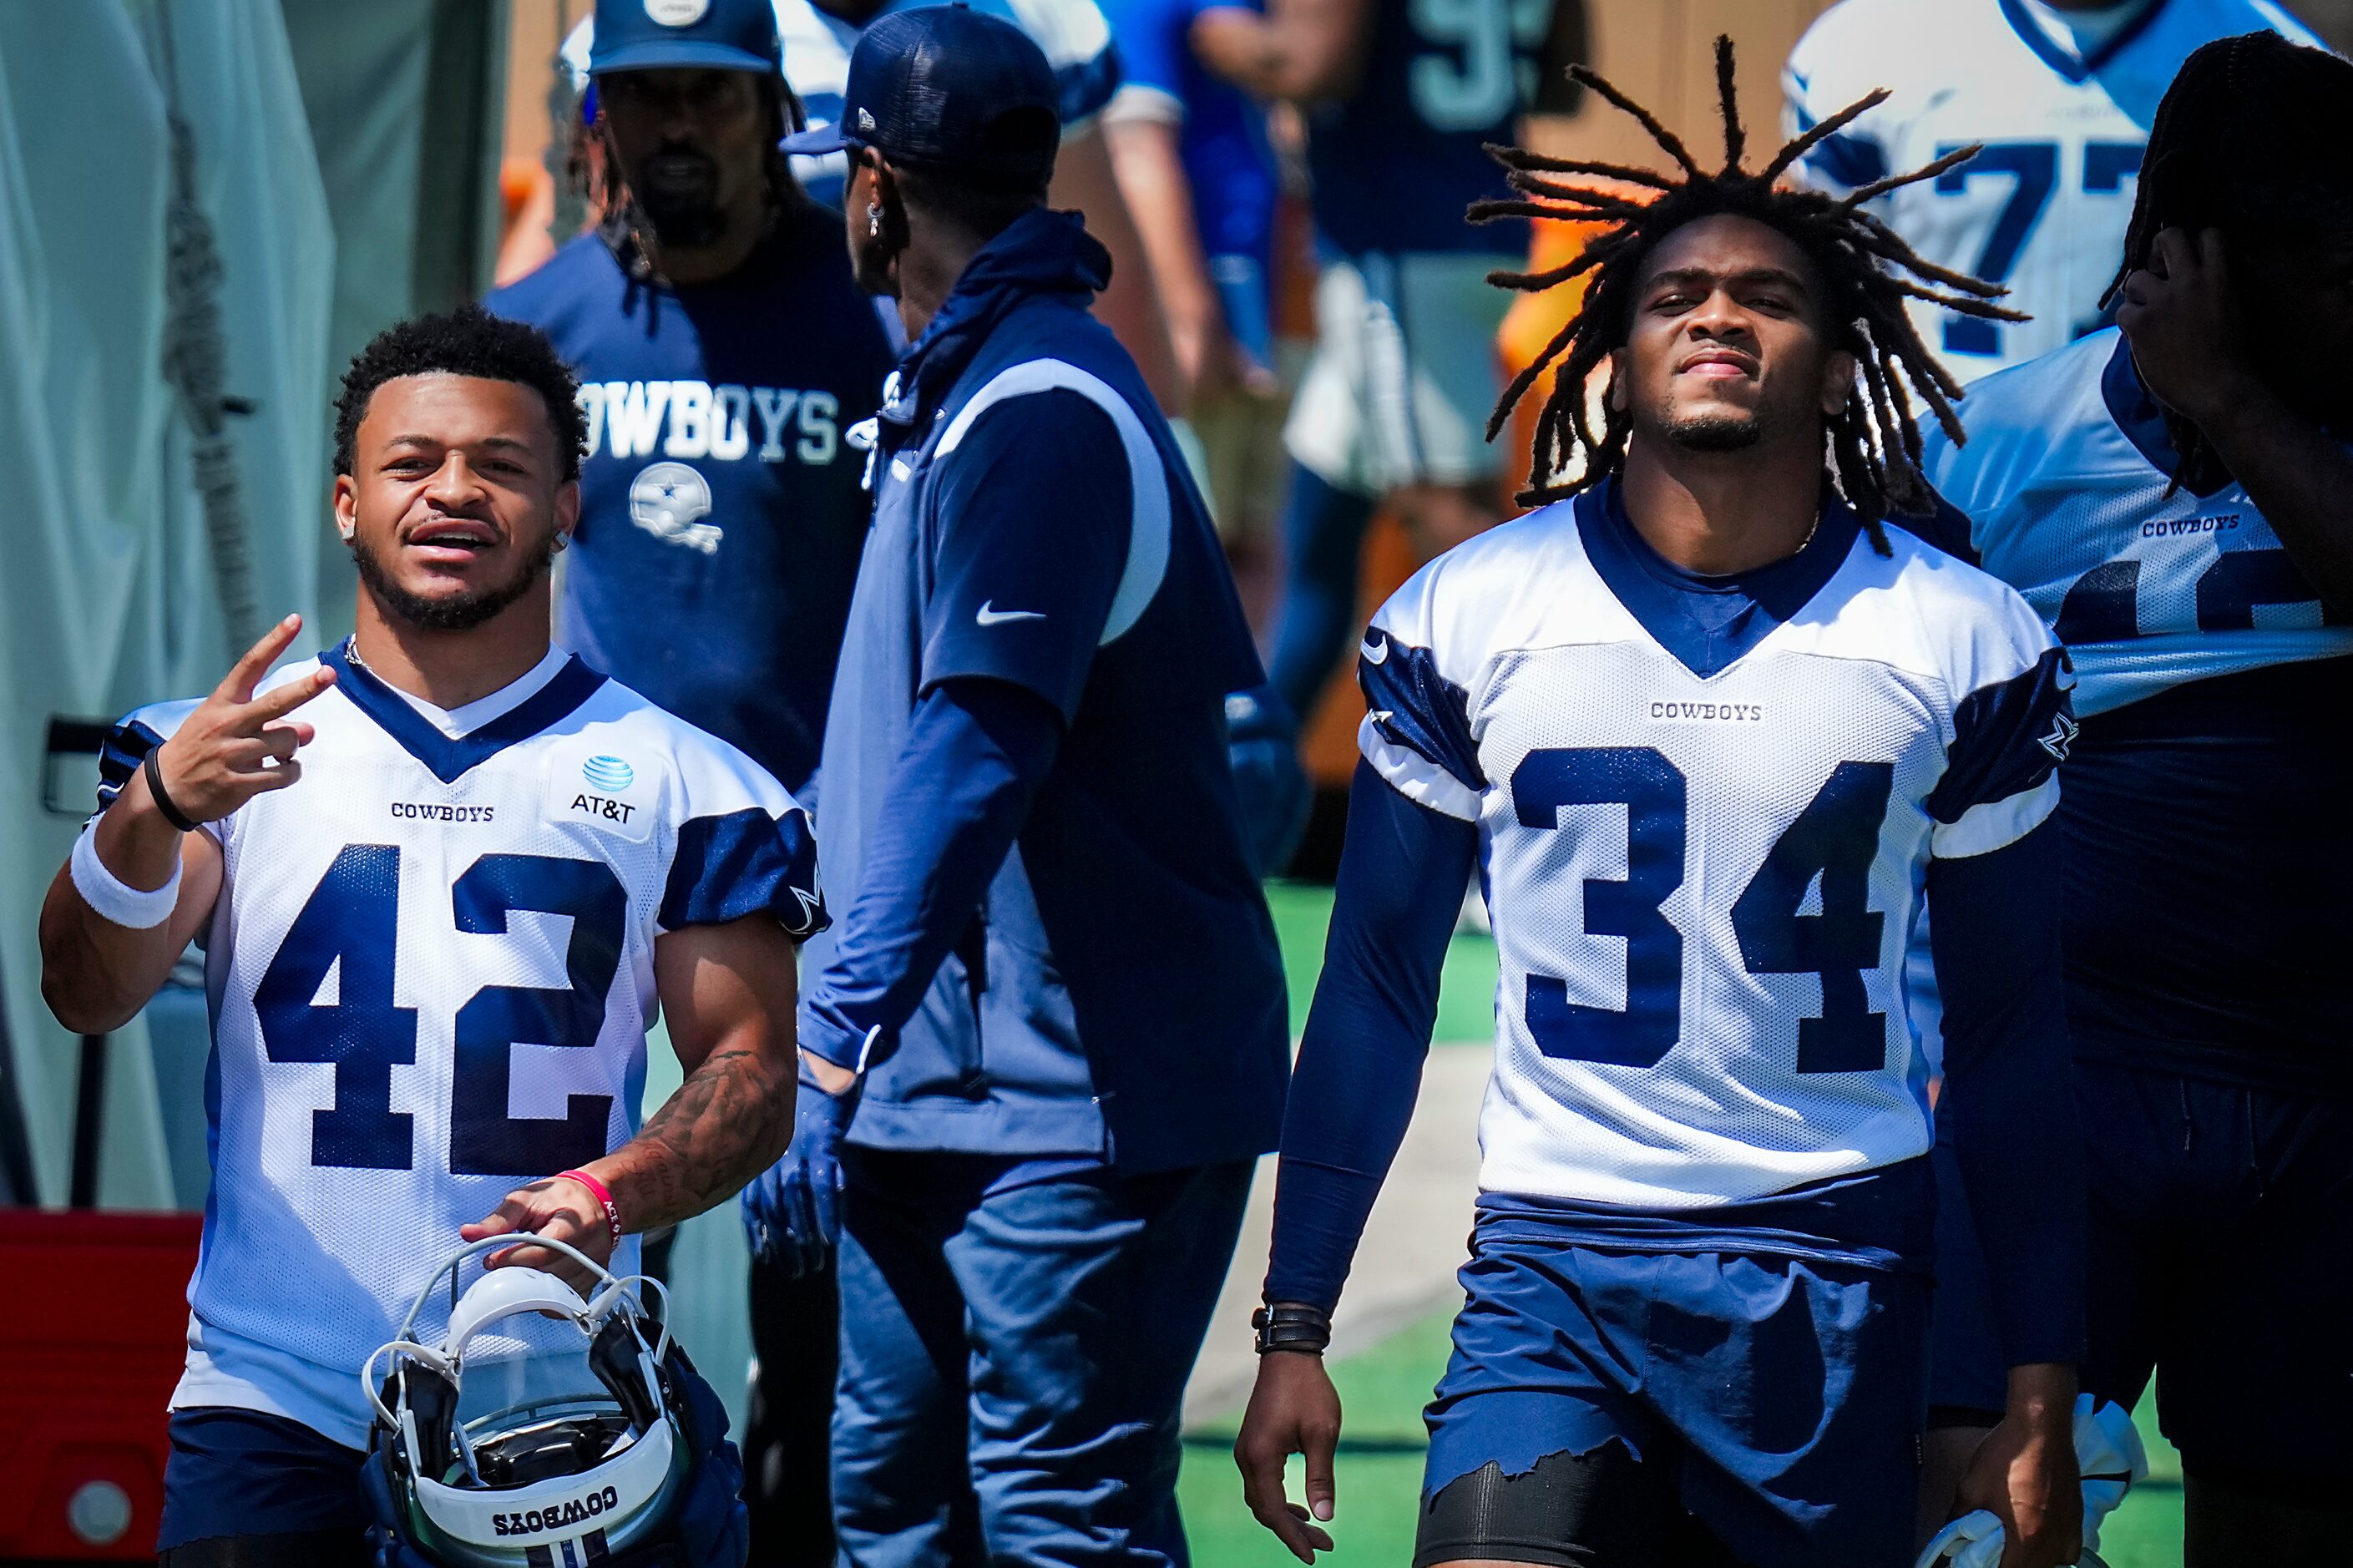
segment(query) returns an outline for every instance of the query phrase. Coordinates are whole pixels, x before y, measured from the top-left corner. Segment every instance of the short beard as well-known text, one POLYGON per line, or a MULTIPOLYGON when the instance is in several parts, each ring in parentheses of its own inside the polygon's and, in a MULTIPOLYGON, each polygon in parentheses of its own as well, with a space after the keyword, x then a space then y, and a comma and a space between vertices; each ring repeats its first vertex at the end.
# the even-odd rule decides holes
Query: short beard
POLYGON ((711 247, 725 237, 725 222, 718 207, 702 200, 668 200, 635 196, 635 207, 658 245, 690 250, 711 247))
POLYGON ((552 531, 537 551, 523 560, 512 580, 448 599, 429 599, 411 593, 396 583, 373 551, 355 535, 348 545, 362 584, 386 617, 425 633, 467 632, 482 626, 524 596, 548 570, 554 550, 555 536, 552 531))
POLYGON ((1682 420, 1668 419, 1662 422, 1663 433, 1670 441, 1688 451, 1703 453, 1729 453, 1755 447, 1765 438, 1765 421, 1754 414, 1746 416, 1715 415, 1702 416, 1682 420))

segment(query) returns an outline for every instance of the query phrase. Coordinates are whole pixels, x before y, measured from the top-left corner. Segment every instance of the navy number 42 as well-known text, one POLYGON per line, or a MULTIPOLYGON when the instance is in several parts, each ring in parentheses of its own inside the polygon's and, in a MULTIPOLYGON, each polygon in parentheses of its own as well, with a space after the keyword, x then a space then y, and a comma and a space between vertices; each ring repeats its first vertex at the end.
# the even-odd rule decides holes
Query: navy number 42
MULTIPOLYGON (((449 1169, 457 1174, 543 1174, 603 1155, 611 1096, 571 1095, 562 1118, 511 1118, 507 1114, 512 1046, 592 1047, 601 1030, 608 994, 619 963, 628 900, 614 871, 601 861, 494 853, 480 858, 458 879, 451 894, 459 931, 501 935, 512 912, 525 910, 571 917, 565 989, 485 985, 460 1008, 456 1020, 449 1169)), ((417 1010, 393 1004, 400 859, 397 845, 347 845, 334 859, 292 924, 256 990, 255 1004, 267 1055, 272 1062, 332 1064, 335 1103, 313 1113, 311 1158, 313 1165, 404 1170, 415 1163, 413 1116, 390 1109, 391 1069, 417 1060, 417 1010), (331 968, 338 975, 335 1002, 313 1005, 331 968)))
MULTIPOLYGON (((1563 978, 1530 973, 1525 981, 1525 1017, 1538 1050, 1554 1058, 1644 1068, 1655 1066, 1680 1038, 1684 939, 1661 908, 1684 881, 1687 795, 1685 776, 1654 747, 1610 747, 1532 751, 1514 770, 1511 786, 1518 820, 1528 827, 1556 829, 1564 805, 1623 804, 1629 815, 1625 879, 1590 879, 1584 883, 1585 932, 1625 939, 1627 1005, 1620 1011, 1571 1003, 1563 978)), ((1880 963, 1884 916, 1867 908, 1869 876, 1892 793, 1893 763, 1843 762, 1781 836, 1732 909, 1732 922, 1746 970, 1755 973, 1817 973, 1822 984, 1822 1012, 1800 1021, 1796 1066, 1799 1074, 1874 1070, 1885 1065, 1885 1016, 1869 1008, 1862 974, 1880 963), (1819 878, 1819 912, 1800 912, 1819 878)))

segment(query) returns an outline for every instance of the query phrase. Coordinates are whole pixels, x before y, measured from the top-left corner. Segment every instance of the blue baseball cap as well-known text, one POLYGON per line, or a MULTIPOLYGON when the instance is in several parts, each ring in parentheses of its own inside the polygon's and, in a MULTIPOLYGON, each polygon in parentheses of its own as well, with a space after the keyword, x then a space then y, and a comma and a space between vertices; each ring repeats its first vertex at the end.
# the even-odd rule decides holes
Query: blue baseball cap
POLYGON ((620 71, 661 68, 705 68, 774 73, 781 71, 782 49, 772 0, 596 0, 589 68, 591 77, 620 71))
POLYGON ((851 54, 839 122, 786 136, 779 145, 788 153, 820 154, 869 146, 891 160, 944 166, 1012 183, 1043 183, 1051 173, 1060 136, 1058 81, 1043 52, 1022 30, 1007 21, 959 4, 908 9, 881 16, 864 30, 851 54))

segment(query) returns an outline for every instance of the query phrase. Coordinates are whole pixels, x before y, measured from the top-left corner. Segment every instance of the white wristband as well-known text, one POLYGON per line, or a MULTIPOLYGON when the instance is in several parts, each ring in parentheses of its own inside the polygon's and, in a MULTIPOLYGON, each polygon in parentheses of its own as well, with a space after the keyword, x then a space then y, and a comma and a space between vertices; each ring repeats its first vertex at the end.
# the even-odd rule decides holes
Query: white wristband
POLYGON ((90 908, 103 919, 125 929, 148 930, 162 924, 174 913, 182 882, 182 867, 176 859, 170 878, 164 886, 152 891, 135 889, 121 881, 105 865, 95 848, 96 820, 91 821, 76 841, 69 860, 69 872, 73 885, 90 908))

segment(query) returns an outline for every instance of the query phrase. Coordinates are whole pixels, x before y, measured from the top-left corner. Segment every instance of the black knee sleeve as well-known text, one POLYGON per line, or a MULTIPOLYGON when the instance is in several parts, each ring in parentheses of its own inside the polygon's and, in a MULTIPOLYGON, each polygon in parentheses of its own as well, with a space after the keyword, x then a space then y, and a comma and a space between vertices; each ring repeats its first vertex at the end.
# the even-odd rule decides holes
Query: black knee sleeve
POLYGON ((1548 1454, 1525 1474, 1506 1477, 1495 1462, 1450 1482, 1422 1504, 1413 1568, 1426 1568, 1460 1560, 1483 1560, 1577 1568, 1738 1568, 1715 1538, 1682 1509, 1671 1465, 1640 1461, 1622 1443, 1614 1440, 1586 1454, 1548 1454))

